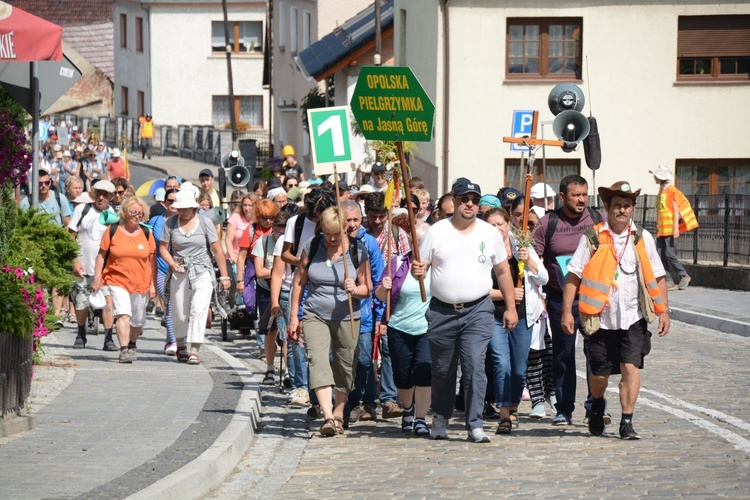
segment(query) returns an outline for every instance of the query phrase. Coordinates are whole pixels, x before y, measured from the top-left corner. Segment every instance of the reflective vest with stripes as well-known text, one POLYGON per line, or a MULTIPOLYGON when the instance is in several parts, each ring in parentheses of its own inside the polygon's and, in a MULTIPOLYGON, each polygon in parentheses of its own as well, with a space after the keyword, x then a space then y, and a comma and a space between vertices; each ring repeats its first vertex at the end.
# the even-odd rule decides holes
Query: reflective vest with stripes
POLYGON ((674 186, 669 183, 660 193, 657 198, 657 237, 672 236, 674 229, 673 201, 677 202, 678 209, 681 219, 678 226, 680 233, 691 231, 699 226, 695 215, 689 202, 682 192, 674 186))
POLYGON ((153 138, 154 130, 154 122, 150 120, 148 120, 143 122, 142 127, 141 136, 144 138, 153 138))
MULTIPOLYGON (((617 269, 617 262, 613 253, 614 241, 609 231, 600 232, 604 223, 600 223, 587 230, 586 234, 590 247, 596 247, 590 261, 583 269, 579 294, 579 311, 585 315, 598 316, 608 302, 611 289, 614 283, 617 269)), ((649 322, 653 321, 654 313, 659 314, 666 312, 665 301, 660 292, 642 239, 638 230, 633 242, 635 246, 639 288, 639 300, 644 318, 649 322)))

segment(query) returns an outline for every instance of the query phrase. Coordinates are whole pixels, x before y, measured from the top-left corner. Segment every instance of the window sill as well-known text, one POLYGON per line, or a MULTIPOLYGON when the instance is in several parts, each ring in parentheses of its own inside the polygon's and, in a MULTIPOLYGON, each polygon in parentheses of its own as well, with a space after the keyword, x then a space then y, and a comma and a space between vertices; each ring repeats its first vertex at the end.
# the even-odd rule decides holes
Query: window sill
POLYGON ((750 79, 735 80, 723 79, 701 79, 679 80, 673 81, 673 86, 716 86, 739 85, 750 85, 750 79))
POLYGON ((528 84, 539 84, 562 83, 568 83, 582 84, 584 80, 575 78, 563 77, 558 77, 550 78, 552 77, 521 78, 510 78, 506 77, 503 81, 503 85, 528 84))

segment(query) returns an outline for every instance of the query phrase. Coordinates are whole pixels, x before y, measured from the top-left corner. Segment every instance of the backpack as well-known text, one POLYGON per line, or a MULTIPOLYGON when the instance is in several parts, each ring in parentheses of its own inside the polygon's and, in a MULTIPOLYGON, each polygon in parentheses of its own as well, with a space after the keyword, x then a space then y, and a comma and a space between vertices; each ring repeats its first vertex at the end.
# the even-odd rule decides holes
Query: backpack
MULTIPOLYGON (((599 241, 598 232, 594 230, 594 226, 590 227, 592 228, 587 229, 584 235, 587 239, 587 240, 591 254, 592 255, 598 250, 599 246, 599 241)), ((643 228, 638 225, 634 223, 636 230, 636 234, 633 241, 633 245, 637 245, 641 238, 643 233, 643 228)))
MULTIPOLYGON (((93 203, 86 203, 83 209, 80 217, 76 226, 76 232, 79 232, 82 222, 85 217, 91 209, 93 203)), ((111 233, 111 236, 113 236, 113 233, 111 233)))
MULTIPOLYGON (((357 249, 357 240, 349 235, 350 252, 349 252, 351 261, 354 266, 355 270, 359 268, 359 257, 357 249), (355 249, 355 251, 351 253, 351 249, 355 249)), ((321 241, 323 237, 323 234, 318 234, 312 239, 311 243, 309 259, 307 264, 306 269, 309 269, 313 259, 317 252, 321 241)))

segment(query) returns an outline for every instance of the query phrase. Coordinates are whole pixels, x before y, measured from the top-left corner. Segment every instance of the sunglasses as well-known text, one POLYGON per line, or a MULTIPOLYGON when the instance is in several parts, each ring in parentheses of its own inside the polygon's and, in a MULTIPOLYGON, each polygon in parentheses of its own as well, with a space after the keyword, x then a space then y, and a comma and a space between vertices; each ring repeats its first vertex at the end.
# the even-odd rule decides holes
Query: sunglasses
POLYGON ((275 216, 261 216, 261 219, 268 221, 272 221, 271 222, 275 220, 275 216))
POLYGON ((287 183, 287 187, 292 188, 290 187, 294 187, 298 185, 297 183, 287 183))
POLYGON ((39 186, 49 186, 51 185, 51 181, 39 181, 39 186))
POLYGON ((462 204, 467 204, 470 200, 474 205, 478 206, 480 200, 480 196, 469 196, 466 195, 458 197, 458 198, 462 204))
POLYGON ((117 190, 116 189, 115 194, 121 195, 125 194, 126 191, 124 190, 117 190))
POLYGON ((168 204, 172 204, 177 200, 175 199, 168 199, 164 201, 166 202, 164 203, 168 204))

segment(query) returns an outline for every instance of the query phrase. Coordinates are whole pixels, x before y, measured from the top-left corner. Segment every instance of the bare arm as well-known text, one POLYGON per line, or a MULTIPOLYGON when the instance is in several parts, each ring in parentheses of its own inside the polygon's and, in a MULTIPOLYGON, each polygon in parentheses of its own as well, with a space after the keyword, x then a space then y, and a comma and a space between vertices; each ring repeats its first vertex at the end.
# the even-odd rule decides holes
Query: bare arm
MULTIPOLYGON (((239 263, 238 259, 238 255, 235 255, 233 246, 233 242, 236 230, 235 226, 230 223, 227 226, 224 240, 226 248, 226 253, 229 259, 233 263, 239 263)), ((242 249, 241 247, 240 251, 241 253, 242 249)), ((239 276, 239 270, 238 273, 239 276)))
POLYGON ((563 299, 561 325, 564 332, 571 335, 575 333, 575 324, 572 312, 572 306, 579 289, 581 281, 581 278, 572 272, 569 271, 563 292, 563 299))
POLYGON ((215 259, 220 271, 220 282, 225 290, 229 289, 231 285, 231 282, 228 276, 226 261, 221 246, 220 240, 216 240, 215 242, 211 243, 211 249, 214 255, 215 259))
POLYGON ((506 304, 506 310, 503 316, 504 326, 507 330, 513 330, 518 322, 518 317, 515 305, 515 291, 510 269, 507 258, 505 260, 495 265, 494 268, 498 281, 499 286, 506 304))
POLYGON ((301 303, 302 293, 307 283, 307 267, 308 259, 306 253, 303 252, 300 259, 300 264, 297 268, 292 285, 290 296, 290 310, 289 333, 289 338, 294 341, 299 340, 299 308, 301 303))

